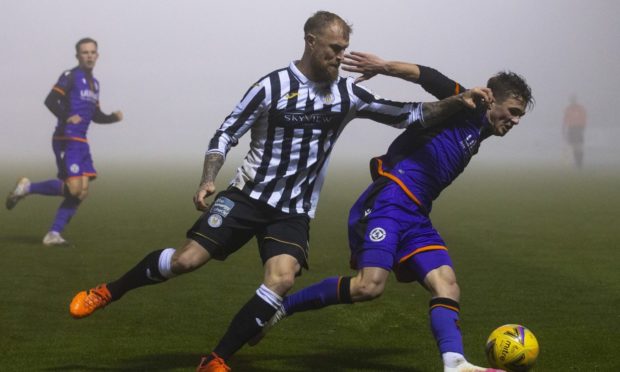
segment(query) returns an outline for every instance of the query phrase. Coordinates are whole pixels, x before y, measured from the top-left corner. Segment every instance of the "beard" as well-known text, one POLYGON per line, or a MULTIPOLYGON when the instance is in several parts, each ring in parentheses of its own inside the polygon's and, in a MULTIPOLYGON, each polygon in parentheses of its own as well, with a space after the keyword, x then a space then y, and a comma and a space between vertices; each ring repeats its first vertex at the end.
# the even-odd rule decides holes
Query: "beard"
POLYGON ((339 73, 339 67, 321 61, 313 60, 312 65, 314 71, 318 82, 323 82, 330 83, 338 79, 339 73))

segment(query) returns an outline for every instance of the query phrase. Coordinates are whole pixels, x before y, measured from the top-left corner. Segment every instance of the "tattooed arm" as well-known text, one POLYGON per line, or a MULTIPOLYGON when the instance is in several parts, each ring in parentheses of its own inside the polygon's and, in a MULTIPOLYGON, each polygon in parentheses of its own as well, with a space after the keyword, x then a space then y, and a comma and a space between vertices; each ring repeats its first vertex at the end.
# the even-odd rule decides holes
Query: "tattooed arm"
POLYGON ((202 176, 200 184, 193 201, 197 209, 203 211, 207 209, 210 205, 204 200, 216 192, 215 184, 215 180, 218 173, 224 163, 224 156, 219 153, 208 153, 205 157, 202 176))
POLYGON ((465 108, 471 109, 476 108, 478 103, 483 104, 490 104, 493 100, 493 96, 490 88, 476 87, 458 95, 452 96, 439 101, 423 103, 422 108, 423 118, 423 127, 429 127, 440 123, 449 117, 465 108))

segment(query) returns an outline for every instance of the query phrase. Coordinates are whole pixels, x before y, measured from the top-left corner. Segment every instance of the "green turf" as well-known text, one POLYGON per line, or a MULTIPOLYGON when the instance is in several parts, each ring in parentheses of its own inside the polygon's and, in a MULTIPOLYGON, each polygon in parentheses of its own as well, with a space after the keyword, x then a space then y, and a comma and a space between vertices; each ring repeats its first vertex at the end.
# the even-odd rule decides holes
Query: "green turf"
MULTIPOLYGON (((139 171, 100 166, 100 178, 92 186, 90 195, 64 235, 74 243, 70 247, 49 248, 39 244, 61 200, 37 196, 26 199, 12 212, 0 211, 0 371, 181 371, 194 369, 201 354, 213 347, 240 306, 252 295, 262 277, 262 268, 253 243, 224 263, 213 262, 198 271, 162 285, 139 289, 90 318, 77 321, 68 316, 68 303, 76 291, 120 276, 151 250, 178 245, 197 216, 190 201, 199 176, 199 169, 156 169, 139 171)), ((617 330, 620 302, 619 238, 620 178, 617 171, 595 170, 580 171, 513 168, 486 170, 474 166, 438 200, 431 217, 448 243, 462 290, 461 317, 466 353, 472 362, 484 364, 483 345, 492 328, 505 323, 521 323, 533 329, 542 347, 537 371, 617 371, 617 330)), ((427 323, 428 294, 418 285, 396 283, 391 279, 385 294, 377 301, 299 314, 279 324, 258 347, 242 349, 230 364, 237 371, 440 371, 440 362, 427 323)), ((333 274, 349 274, 346 229, 347 209, 366 185, 367 176, 332 169, 320 203, 318 216, 311 226, 311 269, 296 282, 296 289, 333 274)), ((10 190, 18 171, 4 165, 0 187, 10 190)), ((51 175, 47 170, 25 168, 34 179, 44 179, 51 175)))

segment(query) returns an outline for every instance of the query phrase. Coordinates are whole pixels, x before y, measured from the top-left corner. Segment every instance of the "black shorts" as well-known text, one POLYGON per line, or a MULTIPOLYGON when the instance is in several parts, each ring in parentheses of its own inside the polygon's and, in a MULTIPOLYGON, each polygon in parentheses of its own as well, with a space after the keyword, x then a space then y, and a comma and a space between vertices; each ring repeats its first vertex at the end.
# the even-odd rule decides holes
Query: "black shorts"
POLYGON ((246 244, 252 237, 256 236, 263 265, 269 258, 282 254, 288 254, 296 258, 302 267, 308 269, 309 229, 309 217, 304 214, 288 214, 278 210, 262 202, 252 199, 237 189, 232 187, 219 193, 210 207, 187 232, 186 237, 197 242, 207 250, 214 259, 223 260, 246 244))

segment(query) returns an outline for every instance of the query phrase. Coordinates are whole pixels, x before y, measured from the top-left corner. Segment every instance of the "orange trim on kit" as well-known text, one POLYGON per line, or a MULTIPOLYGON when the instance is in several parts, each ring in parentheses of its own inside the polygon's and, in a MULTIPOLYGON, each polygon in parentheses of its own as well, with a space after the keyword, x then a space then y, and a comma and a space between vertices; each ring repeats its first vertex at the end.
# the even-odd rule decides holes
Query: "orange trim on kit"
POLYGON ((79 142, 88 143, 88 140, 84 138, 76 137, 57 136, 54 136, 53 139, 56 140, 60 140, 75 141, 79 142))
POLYGON ((439 250, 443 250, 448 251, 447 247, 439 245, 429 245, 431 246, 427 246, 419 248, 410 253, 399 260, 399 264, 407 260, 416 254, 428 251, 439 250))
POLYGON ((65 91, 60 88, 56 86, 55 86, 51 89, 59 93, 64 96, 66 95, 65 91))
POLYGON ((454 93, 454 95, 458 95, 460 92, 461 91, 460 86, 458 83, 456 83, 454 93))
POLYGON ((383 170, 382 165, 382 159, 377 158, 378 164, 377 171, 379 175, 390 179, 398 184, 408 197, 414 201, 418 206, 422 205, 420 201, 417 198, 407 187, 401 180, 392 174, 383 170))
POLYGON ((456 307, 451 306, 443 304, 437 304, 432 306, 431 305, 430 310, 431 310, 437 307, 443 307, 449 309, 458 313, 459 313, 459 309, 456 307))

